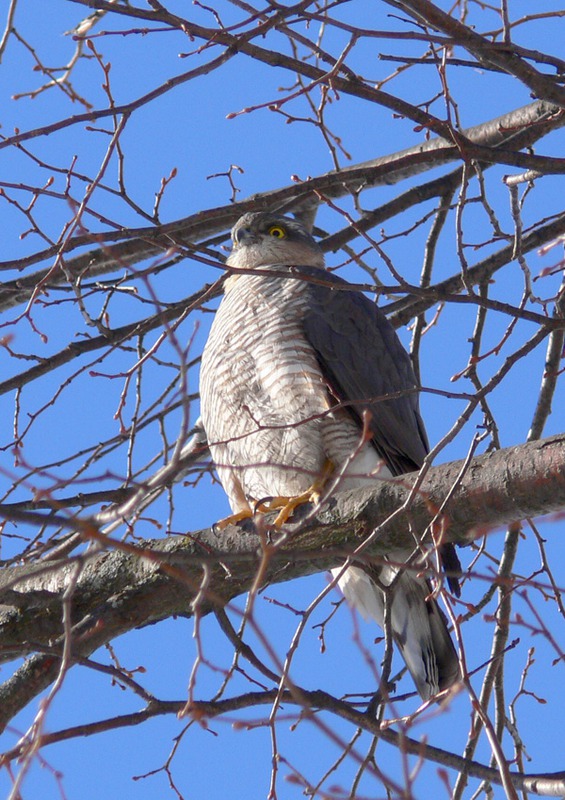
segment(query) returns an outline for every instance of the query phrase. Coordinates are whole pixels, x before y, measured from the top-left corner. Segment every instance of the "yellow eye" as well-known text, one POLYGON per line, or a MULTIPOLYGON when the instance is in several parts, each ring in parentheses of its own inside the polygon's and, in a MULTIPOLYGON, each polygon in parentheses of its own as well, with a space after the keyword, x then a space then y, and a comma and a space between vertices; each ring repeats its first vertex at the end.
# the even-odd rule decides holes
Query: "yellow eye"
POLYGON ((269 235, 279 239, 282 239, 286 237, 286 233, 285 229, 280 226, 274 225, 276 226, 271 226, 268 230, 269 235))

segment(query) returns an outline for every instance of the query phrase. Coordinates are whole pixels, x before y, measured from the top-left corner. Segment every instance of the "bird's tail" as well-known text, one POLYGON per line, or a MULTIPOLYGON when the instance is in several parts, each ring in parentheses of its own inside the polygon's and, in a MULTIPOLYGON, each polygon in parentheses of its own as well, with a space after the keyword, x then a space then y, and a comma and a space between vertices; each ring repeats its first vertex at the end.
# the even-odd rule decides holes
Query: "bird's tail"
MULTIPOLYGON (((459 661, 444 616, 435 599, 429 597, 431 589, 425 578, 416 577, 413 572, 386 565, 374 569, 374 579, 366 569, 359 567, 349 567, 338 582, 347 602, 361 613, 364 618, 374 620, 384 629, 386 594, 378 585, 389 586, 394 580, 394 586, 388 596, 391 607, 391 629, 394 640, 411 674, 418 691, 423 700, 428 700, 440 691, 453 685, 460 677, 459 661)), ((409 553, 389 553, 390 558, 397 563, 405 562, 409 553)), ((341 570, 335 569, 331 571, 336 577, 341 570)))

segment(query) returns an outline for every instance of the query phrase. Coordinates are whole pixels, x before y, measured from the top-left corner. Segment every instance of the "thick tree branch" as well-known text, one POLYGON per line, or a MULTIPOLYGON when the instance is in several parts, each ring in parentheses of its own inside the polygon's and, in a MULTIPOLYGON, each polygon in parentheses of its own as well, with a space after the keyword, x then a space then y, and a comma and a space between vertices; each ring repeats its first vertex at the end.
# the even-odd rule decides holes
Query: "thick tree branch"
MULTIPOLYGON (((263 727, 272 740, 270 796, 280 795, 284 769, 311 795, 332 793, 354 768, 346 793, 356 797, 374 779, 390 794, 412 796, 432 772, 459 799, 470 776, 514 799, 520 794, 564 795, 564 772, 526 774, 526 749, 537 759, 528 713, 535 702, 550 724, 552 658, 563 659, 557 628, 565 613, 554 547, 565 510, 565 432, 540 442, 546 420, 562 401, 563 310, 562 257, 565 222, 550 175, 565 173, 565 161, 556 143, 565 124, 565 61, 548 53, 565 12, 536 7, 519 13, 505 0, 442 10, 434 0, 385 0, 364 28, 352 5, 293 0, 286 4, 201 4, 188 14, 161 1, 76 0, 61 4, 60 31, 82 10, 89 14, 70 33, 72 55, 63 68, 44 60, 48 48, 26 16, 10 19, 0 51, 36 77, 16 75, 12 123, 0 140, 22 169, 0 182, 13 247, 0 264, 0 311, 7 308, 0 343, 11 366, 0 381, 6 421, 5 494, 0 499, 0 666, 0 733, 8 726, 1 764, 10 775, 14 800, 45 745, 131 727, 162 714, 180 715, 183 729, 162 769, 179 795, 171 764, 186 730, 217 716, 263 727), (209 503, 212 466, 203 427, 193 422, 201 347, 212 311, 207 302, 223 292, 228 230, 245 211, 294 213, 316 235, 332 269, 355 270, 356 290, 373 294, 395 328, 416 319, 411 351, 417 374, 430 354, 451 374, 468 376, 473 392, 449 392, 428 381, 421 391, 464 405, 420 470, 353 493, 333 486, 317 508, 305 503, 282 529, 275 527, 273 512, 238 525, 186 533, 186 505, 209 503), (427 575, 439 595, 459 655, 462 681, 437 704, 412 711, 415 694, 332 697, 323 685, 299 686, 315 631, 337 659, 347 617, 324 570, 356 564, 374 568, 400 549, 413 555, 401 568, 427 575), (160 700, 167 692, 150 690, 127 654, 132 632, 180 616, 192 622, 194 655, 185 701, 160 700), (80 667, 137 698, 134 712, 115 716, 111 705, 90 722, 81 711, 68 729, 56 721, 70 667, 80 667), (337 750, 332 763, 294 760, 282 729, 291 714, 306 735, 337 750), (289 145, 277 162, 292 183, 251 186, 271 154, 254 146, 272 129, 289 145), (375 131, 407 136, 396 152, 358 161, 359 127, 370 117, 375 131), (458 560, 439 557, 443 542, 466 546, 462 598, 449 595, 458 560), (475 117, 468 100, 482 92, 498 105, 496 118, 467 129, 461 125, 475 117), (517 411, 500 402, 507 379, 520 371, 524 401, 517 411), (461 449, 465 429, 472 441, 464 461, 434 467, 449 441, 461 449), (311 172, 315 152, 292 147, 301 131, 329 155, 328 166, 311 172), (318 573, 298 594, 315 593, 307 604, 291 601, 293 587, 271 585, 318 573), (212 198, 205 209, 186 208, 186 180, 212 198), (528 443, 496 452, 502 441, 521 441, 528 407, 533 411, 528 443), (295 631, 282 636, 265 602, 273 603, 295 631), (146 56, 137 82, 129 80, 131 54, 146 56), (241 70, 252 75, 249 91, 232 92, 241 70), (436 741, 428 722, 454 717, 436 741), (401 765, 402 779, 382 761, 382 747, 401 765), (475 747, 490 746, 492 763, 475 761, 475 747), (34 722, 16 744, 12 737, 29 713, 34 722), (374 61, 381 50, 396 62, 391 68, 374 61), (213 80, 215 102, 198 107, 213 80), (484 418, 479 433, 468 427, 479 410, 484 418), (247 132, 234 149, 229 130, 247 132), (28 115, 38 96, 45 114, 28 115), (546 515, 542 537, 534 519, 546 515), (541 23, 547 43, 534 38, 541 23), (328 208, 315 228, 317 210, 328 208)), ((385 623, 385 652, 365 644, 374 628, 358 629, 353 617, 351 646, 372 687, 389 678, 393 644, 385 623)), ((383 152, 376 139, 363 158, 383 152)))
MULTIPOLYGON (((59 647, 62 643, 61 602, 78 558, 83 565, 73 598, 73 652, 83 657, 122 633, 173 615, 191 616, 194 599, 202 584, 204 564, 207 571, 207 587, 198 609, 201 615, 249 590, 256 580, 258 567, 262 563, 266 582, 279 582, 325 570, 356 549, 357 558, 377 557, 397 548, 414 546, 413 530, 421 537, 432 523, 444 540, 464 544, 492 529, 523 519, 556 512, 565 508, 565 434, 477 457, 459 481, 462 461, 431 468, 424 478, 418 473, 379 483, 374 488, 336 494, 316 517, 295 524, 267 545, 264 538, 233 525, 223 531, 205 530, 191 536, 146 542, 141 547, 108 540, 108 551, 94 550, 76 558, 5 569, 0 578, 0 639, 5 660, 30 651, 35 644, 59 647), (441 507, 449 493, 449 503, 441 507)), ((57 659, 44 655, 32 657, 0 690, 0 728, 32 697, 50 683, 57 671, 57 659)), ((8 516, 11 509, 1 506, 0 512, 8 516)), ((81 533, 88 539, 88 527, 85 523, 81 533)))

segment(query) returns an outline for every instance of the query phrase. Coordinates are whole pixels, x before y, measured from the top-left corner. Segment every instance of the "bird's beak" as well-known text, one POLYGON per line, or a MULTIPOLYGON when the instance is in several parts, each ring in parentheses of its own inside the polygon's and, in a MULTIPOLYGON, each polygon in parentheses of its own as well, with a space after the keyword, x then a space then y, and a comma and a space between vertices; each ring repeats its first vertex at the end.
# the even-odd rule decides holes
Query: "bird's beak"
POLYGON ((256 241, 257 237, 248 227, 239 227, 234 233, 234 246, 241 246, 250 244, 256 241))

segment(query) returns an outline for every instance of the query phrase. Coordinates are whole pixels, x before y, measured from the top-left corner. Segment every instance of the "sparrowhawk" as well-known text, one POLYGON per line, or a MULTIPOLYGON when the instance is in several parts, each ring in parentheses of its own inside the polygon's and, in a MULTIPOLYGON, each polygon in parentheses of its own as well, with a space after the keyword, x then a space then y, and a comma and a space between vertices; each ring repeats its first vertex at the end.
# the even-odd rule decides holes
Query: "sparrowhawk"
MULTIPOLYGON (((202 419, 217 472, 234 514, 248 515, 263 498, 300 496, 326 476, 336 490, 366 486, 380 479, 419 469, 429 447, 420 413, 416 381, 411 361, 386 317, 371 300, 325 268, 322 250, 299 222, 273 213, 245 213, 232 230, 233 249, 226 263, 235 270, 225 283, 225 294, 217 312, 202 356, 200 386, 202 419)), ((458 659, 443 616, 425 577, 401 566, 412 554, 404 550, 389 553, 384 562, 349 567, 338 582, 346 600, 368 618, 384 627, 385 603, 390 602, 391 632, 423 700, 452 685, 460 677, 458 659), (394 582, 392 590, 385 595, 383 588, 394 582)), ((451 545, 443 550, 457 564, 451 545)), ((458 590, 457 580, 451 580, 451 587, 458 590)))

